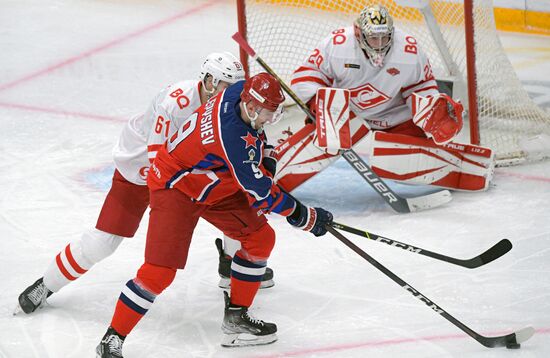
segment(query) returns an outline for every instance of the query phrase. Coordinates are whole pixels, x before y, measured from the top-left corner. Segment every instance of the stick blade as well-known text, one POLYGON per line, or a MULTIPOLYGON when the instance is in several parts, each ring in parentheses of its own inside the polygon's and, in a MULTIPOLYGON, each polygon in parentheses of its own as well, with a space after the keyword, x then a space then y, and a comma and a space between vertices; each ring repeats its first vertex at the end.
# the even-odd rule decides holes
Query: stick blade
POLYGON ((239 45, 248 55, 254 59, 256 58, 256 54, 254 50, 253 50, 240 32, 236 32, 236 33, 232 35, 232 39, 239 44, 239 45))
POLYGON ((442 190, 433 193, 417 197, 411 198, 406 199, 410 212, 414 212, 429 209, 440 206, 449 202, 452 200, 452 196, 450 190, 442 190))
POLYGON ((516 349, 521 347, 521 344, 529 339, 534 335, 535 331, 533 327, 526 327, 516 332, 509 334, 505 336, 495 337, 483 337, 480 342, 484 345, 489 348, 501 347, 505 347, 509 349, 516 349))
POLYGON ((470 269, 474 269, 489 263, 499 258, 511 250, 513 246, 511 242, 507 239, 502 239, 496 244, 487 250, 483 253, 473 258, 466 260, 460 260, 460 265, 470 269))
POLYGON ((515 333, 517 343, 521 344, 522 343, 528 340, 533 336, 535 332, 534 328, 529 326, 520 330, 515 333))
POLYGON ((529 339, 534 335, 535 331, 533 327, 527 327, 518 331, 504 336, 492 337, 486 337, 476 334, 473 338, 486 347, 490 348, 505 347, 509 349, 516 349, 521 347, 521 344, 529 339))
POLYGON ((493 261, 502 256, 511 250, 513 246, 511 242, 507 239, 503 239, 494 246, 482 254, 480 256, 482 266, 493 261))

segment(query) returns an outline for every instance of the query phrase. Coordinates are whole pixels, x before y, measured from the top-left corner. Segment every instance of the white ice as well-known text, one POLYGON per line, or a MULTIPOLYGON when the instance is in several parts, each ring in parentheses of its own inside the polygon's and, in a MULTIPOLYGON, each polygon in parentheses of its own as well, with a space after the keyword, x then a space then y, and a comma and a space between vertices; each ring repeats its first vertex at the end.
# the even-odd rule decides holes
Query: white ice
MULTIPOLYGON (((197 227, 186 270, 180 272, 172 286, 163 293, 124 344, 125 357, 535 357, 550 357, 550 162, 497 169, 493 187, 485 193, 454 193, 452 202, 438 209, 405 215, 395 214, 344 162, 339 162, 294 193, 306 203, 330 208, 340 222, 451 256, 466 258, 477 255, 504 237, 512 240, 513 250, 496 261, 473 271, 345 234, 376 259, 472 329, 484 335, 501 335, 532 324, 538 332, 518 351, 485 348, 416 299, 330 235, 318 239, 290 227, 282 218, 270 218, 279 239, 269 264, 275 271, 276 286, 258 294, 252 312, 259 318, 278 323, 280 340, 269 346, 228 350, 219 346, 223 305, 222 292, 217 286, 217 253, 213 244, 218 231, 203 222, 197 227)), ((111 149, 126 119, 145 109, 153 95, 166 84, 196 76, 202 58, 211 51, 238 49, 229 36, 237 30, 235 1, 129 0, 125 1, 3 0, 0 6, 0 152, 5 162, 0 168, 0 357, 90 357, 109 324, 119 292, 126 281, 132 278, 143 259, 145 222, 134 239, 125 240, 117 252, 78 280, 50 298, 48 306, 35 314, 12 316, 19 293, 41 275, 55 254, 84 230, 93 226, 111 180, 111 149)), ((527 89, 539 104, 550 109, 550 37, 502 34, 502 42, 527 89)), ((421 190, 397 185, 393 187, 403 195, 419 194, 421 190)))

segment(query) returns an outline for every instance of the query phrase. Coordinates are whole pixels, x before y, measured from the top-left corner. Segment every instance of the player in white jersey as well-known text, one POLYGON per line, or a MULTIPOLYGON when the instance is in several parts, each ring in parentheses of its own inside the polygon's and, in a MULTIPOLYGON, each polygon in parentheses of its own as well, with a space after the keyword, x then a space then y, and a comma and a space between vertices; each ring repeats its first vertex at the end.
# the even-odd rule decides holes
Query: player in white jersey
MULTIPOLYGON (((149 193, 146 182, 150 164, 155 159, 158 149, 175 133, 182 122, 211 97, 222 91, 231 84, 244 79, 245 75, 242 65, 232 54, 226 52, 209 54, 201 67, 200 80, 185 80, 166 87, 156 95, 146 112, 130 119, 124 127, 113 152, 115 171, 112 182, 112 186, 105 200, 95 228, 87 231, 78 239, 70 243, 58 253, 42 277, 24 291, 19 297, 20 308, 26 313, 33 312, 44 303, 47 297, 56 292, 85 273, 94 265, 114 252, 125 237, 133 237, 149 203, 149 193)), ((226 258, 220 255, 220 262, 226 258)))
MULTIPOLYGON (((335 140, 342 145, 332 152, 314 134, 314 125, 310 124, 278 147, 280 156, 277 176, 279 184, 287 190, 291 190, 334 162, 339 156, 335 155, 339 149, 348 149, 368 135, 370 164, 381 177, 415 183, 436 185, 453 189, 472 190, 485 190, 492 175, 493 155, 490 149, 474 146, 450 143, 462 129, 462 105, 445 94, 439 92, 429 60, 414 37, 395 28, 391 17, 386 8, 376 5, 363 9, 353 26, 335 30, 317 46, 294 73, 291 82, 291 88, 304 103, 308 103, 317 120, 323 126, 339 127, 341 133, 335 130, 335 140), (330 106, 337 107, 340 118, 335 119, 330 106), (335 101, 338 93, 342 94, 342 100, 335 101), (335 123, 344 118, 346 125, 335 123)), ((317 135, 322 136, 317 125, 317 135)))

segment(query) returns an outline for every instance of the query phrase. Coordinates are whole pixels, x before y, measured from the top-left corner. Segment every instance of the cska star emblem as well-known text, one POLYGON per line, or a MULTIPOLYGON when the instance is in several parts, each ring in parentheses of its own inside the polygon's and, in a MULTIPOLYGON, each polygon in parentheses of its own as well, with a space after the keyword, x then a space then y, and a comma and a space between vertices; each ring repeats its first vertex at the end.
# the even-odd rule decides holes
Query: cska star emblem
POLYGON ((245 149, 246 149, 251 146, 251 147, 255 148, 256 146, 257 137, 253 136, 251 133, 247 133, 247 134, 248 135, 239 137, 244 140, 246 144, 245 145, 245 149))

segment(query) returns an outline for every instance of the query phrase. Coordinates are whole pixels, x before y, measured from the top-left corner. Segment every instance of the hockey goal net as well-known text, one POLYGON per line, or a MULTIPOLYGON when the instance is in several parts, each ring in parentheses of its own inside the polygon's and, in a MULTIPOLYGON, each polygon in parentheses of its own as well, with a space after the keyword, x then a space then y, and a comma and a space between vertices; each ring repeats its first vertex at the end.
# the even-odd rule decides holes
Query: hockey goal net
MULTIPOLYGON (((496 152, 497 164, 503 165, 518 163, 527 160, 538 160, 550 156, 550 113, 543 111, 531 99, 523 88, 502 47, 495 25, 492 0, 467 0, 473 2, 473 37, 475 60, 475 80, 474 87, 477 94, 477 120, 474 112, 470 117, 472 132, 463 139, 491 147, 496 152)), ((238 0, 239 30, 257 52, 277 73, 284 80, 289 84, 291 75, 321 39, 329 35, 332 30, 351 25, 367 1, 348 0, 238 0)), ((384 0, 376 2, 387 7, 394 18, 395 26, 414 36, 429 56, 436 78, 453 82, 453 97, 458 98, 468 107, 465 15, 463 1, 451 0, 384 0)), ((251 74, 262 72, 260 66, 241 52, 241 59, 251 74)))

